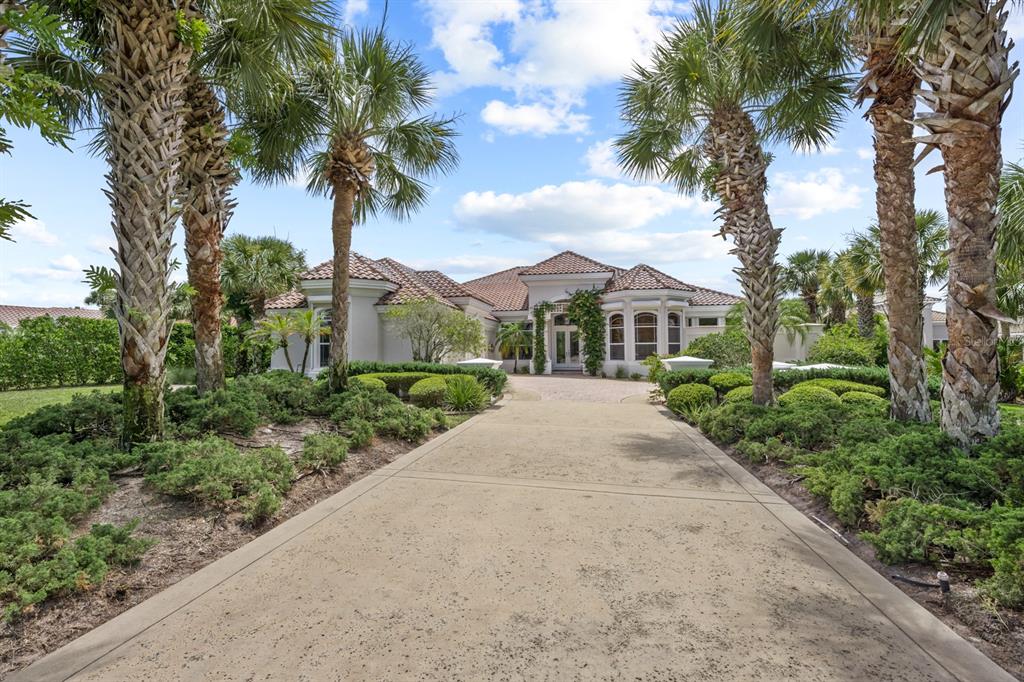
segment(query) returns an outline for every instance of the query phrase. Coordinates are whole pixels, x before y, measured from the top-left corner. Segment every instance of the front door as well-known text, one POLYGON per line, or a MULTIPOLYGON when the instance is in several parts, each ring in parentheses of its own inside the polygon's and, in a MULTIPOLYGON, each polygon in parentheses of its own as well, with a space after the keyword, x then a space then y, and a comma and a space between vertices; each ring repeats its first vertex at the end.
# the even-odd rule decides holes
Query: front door
POLYGON ((580 367, 579 332, 575 329, 555 329, 555 349, 553 367, 559 369, 575 369, 580 367))

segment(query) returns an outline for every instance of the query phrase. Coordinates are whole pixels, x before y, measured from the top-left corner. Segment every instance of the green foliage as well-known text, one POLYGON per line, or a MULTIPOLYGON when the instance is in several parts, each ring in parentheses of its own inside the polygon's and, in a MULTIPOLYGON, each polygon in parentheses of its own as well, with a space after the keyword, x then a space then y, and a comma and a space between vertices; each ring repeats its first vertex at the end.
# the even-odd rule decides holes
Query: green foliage
POLYGON ((431 376, 421 379, 413 384, 409 391, 409 398, 413 405, 421 407, 440 407, 444 402, 448 386, 444 376, 431 376))
POLYGON ((708 380, 708 384, 720 394, 725 394, 736 388, 748 386, 752 386, 752 377, 748 374, 737 372, 725 372, 711 376, 708 380))
POLYGON ((389 436, 412 442, 419 442, 436 426, 440 425, 432 410, 407 405, 390 393, 363 387, 353 383, 346 391, 331 395, 322 409, 348 435, 351 448, 358 449, 369 443, 375 434, 389 436))
POLYGON ((822 387, 804 384, 800 384, 779 396, 778 402, 782 407, 800 405, 826 405, 840 402, 837 394, 832 391, 822 387))
POLYGON ((574 292, 570 298, 567 308, 567 314, 571 321, 578 326, 583 338, 583 346, 584 366, 588 374, 595 377, 603 364, 605 355, 606 321, 605 314, 601 307, 600 293, 596 290, 581 290, 574 292))
POLYGON ((399 397, 410 394, 412 386, 424 379, 441 376, 436 374, 425 372, 383 372, 364 375, 358 375, 377 379, 381 381, 389 392, 399 397))
POLYGON ((250 327, 254 319, 262 316, 267 299, 288 291, 297 285, 306 266, 304 253, 286 240, 270 236, 258 237, 236 234, 225 238, 223 242, 222 285, 227 309, 250 327))
POLYGON ((467 367, 451 364, 439 364, 414 362, 389 363, 365 361, 352 361, 349 365, 349 376, 365 374, 415 372, 444 375, 455 374, 467 374, 475 377, 496 397, 501 395, 507 381, 507 375, 503 370, 490 368, 467 367))
POLYGON ((866 392, 853 390, 840 394, 840 401, 845 404, 853 404, 876 410, 879 416, 885 416, 889 410, 889 403, 886 399, 874 394, 866 392))
POLYGON ((843 422, 845 415, 836 396, 831 403, 802 402, 783 404, 780 400, 780 407, 766 411, 761 416, 747 424, 745 435, 749 440, 764 441, 775 438, 787 444, 804 449, 817 449, 832 446, 835 442, 837 429, 843 422))
POLYGON ((446 389, 444 396, 444 405, 457 412, 476 412, 484 408, 488 402, 488 394, 475 378, 467 375, 451 375, 445 378, 446 389))
POLYGON ((693 339, 681 354, 714 361, 712 367, 719 369, 739 367, 749 364, 751 356, 750 344, 745 334, 741 331, 735 330, 722 333, 712 333, 693 339))
POLYGON ((348 441, 343 437, 335 434, 325 433, 307 434, 303 441, 303 450, 296 467, 301 471, 311 471, 321 473, 333 470, 346 460, 348 451, 348 441))
POLYGON ((802 387, 813 386, 824 388, 840 396, 851 391, 856 392, 867 393, 877 397, 886 397, 886 390, 878 386, 840 379, 822 378, 817 378, 802 382, 796 385, 802 387))
POLYGON ((852 366, 868 366, 875 365, 877 360, 876 348, 872 341, 858 337, 841 334, 826 333, 817 340, 811 347, 808 353, 808 360, 817 363, 831 363, 852 366))
POLYGON ((547 313, 553 309, 553 304, 547 301, 542 301, 534 306, 532 311, 534 332, 533 337, 534 344, 533 355, 533 365, 534 373, 539 375, 544 373, 547 361, 545 343, 545 335, 543 331, 546 327, 546 323, 545 318, 547 313))
POLYGON ((735 450, 747 457, 754 463, 788 462, 796 458, 805 451, 787 444, 778 438, 773 437, 763 441, 744 439, 736 443, 735 450))
POLYGON ((350 380, 358 383, 368 388, 373 388, 383 390, 387 390, 387 386, 383 380, 372 374, 365 375, 359 375, 350 377, 350 380))
POLYGON ((296 472, 289 457, 278 446, 252 450, 241 450, 229 442, 211 435, 202 440, 188 441, 170 441, 139 446, 146 481, 158 491, 169 495, 188 498, 198 503, 224 509, 239 509, 247 522, 256 523, 264 520, 277 511, 282 496, 291 486, 296 472))
POLYGON ((480 353, 486 346, 481 321, 459 309, 431 300, 421 300, 386 307, 385 318, 388 325, 396 335, 410 342, 414 361, 433 363, 439 362, 445 357, 480 353))
POLYGON ((750 385, 743 385, 726 392, 722 398, 722 403, 747 402, 752 402, 753 396, 753 387, 750 385))
POLYGON ((667 396, 666 405, 673 412, 678 415, 682 415, 695 408, 713 405, 716 399, 715 390, 709 386, 697 383, 679 385, 670 391, 667 396))
POLYGON ((98 437, 117 438, 120 434, 120 428, 122 419, 121 398, 120 393, 106 393, 98 391, 73 395, 69 402, 45 406, 29 414, 11 420, 5 426, 6 432, 24 431, 38 437, 54 434, 65 434, 74 441, 98 437))
POLYGON ((695 383, 708 384, 711 377, 720 373, 710 369, 685 369, 665 372, 659 376, 659 385, 664 395, 666 395, 674 388, 679 385, 695 383))
POLYGON ((751 403, 741 402, 728 402, 702 416, 698 421, 701 431, 714 441, 726 444, 734 443, 743 438, 749 425, 769 412, 769 408, 751 403))

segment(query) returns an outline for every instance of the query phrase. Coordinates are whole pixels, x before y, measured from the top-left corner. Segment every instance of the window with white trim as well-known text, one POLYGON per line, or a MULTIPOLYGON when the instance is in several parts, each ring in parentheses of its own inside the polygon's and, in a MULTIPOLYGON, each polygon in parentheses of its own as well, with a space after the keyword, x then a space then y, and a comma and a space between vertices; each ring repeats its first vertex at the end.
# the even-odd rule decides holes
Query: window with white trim
POLYGON ((715 317, 690 317, 688 320, 688 326, 693 327, 698 327, 719 326, 719 318, 715 317))
POLYGON ((321 315, 322 325, 318 343, 320 367, 325 368, 329 366, 330 362, 331 332, 331 311, 326 309, 321 311, 321 315))
POLYGON ((624 316, 620 313, 615 313, 609 317, 608 323, 609 357, 610 360, 624 360, 625 355, 624 350, 624 316))
POLYGON ((649 312, 639 312, 634 314, 635 360, 643 360, 649 356, 657 353, 657 314, 649 312))
POLYGON ((681 350, 681 317, 679 313, 672 312, 668 314, 668 341, 667 350, 669 354, 679 353, 681 350))

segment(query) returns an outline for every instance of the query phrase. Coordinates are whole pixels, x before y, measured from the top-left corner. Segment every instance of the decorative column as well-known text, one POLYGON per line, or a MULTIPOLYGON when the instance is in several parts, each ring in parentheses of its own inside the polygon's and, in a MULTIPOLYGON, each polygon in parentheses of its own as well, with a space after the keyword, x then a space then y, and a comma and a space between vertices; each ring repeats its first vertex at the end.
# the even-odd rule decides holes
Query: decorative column
POLYGON ((625 343, 624 348, 624 362, 629 363, 635 362, 635 339, 634 318, 631 300, 625 300, 623 307, 625 343))
POLYGON ((665 355, 668 353, 668 340, 667 299, 663 295, 660 299, 657 322, 657 355, 665 355))

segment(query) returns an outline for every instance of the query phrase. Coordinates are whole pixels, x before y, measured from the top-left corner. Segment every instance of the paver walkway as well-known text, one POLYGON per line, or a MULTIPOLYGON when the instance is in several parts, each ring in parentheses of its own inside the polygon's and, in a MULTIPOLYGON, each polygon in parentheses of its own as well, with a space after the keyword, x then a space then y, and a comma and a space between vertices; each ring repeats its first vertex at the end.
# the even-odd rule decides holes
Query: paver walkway
POLYGON ((649 404, 597 402, 609 385, 593 382, 592 401, 542 400, 567 388, 536 377, 528 389, 516 377, 514 399, 532 390, 540 400, 510 400, 420 448, 23 671, 17 679, 162 680, 178 679, 399 680, 999 680, 1011 678, 693 431, 649 404))

